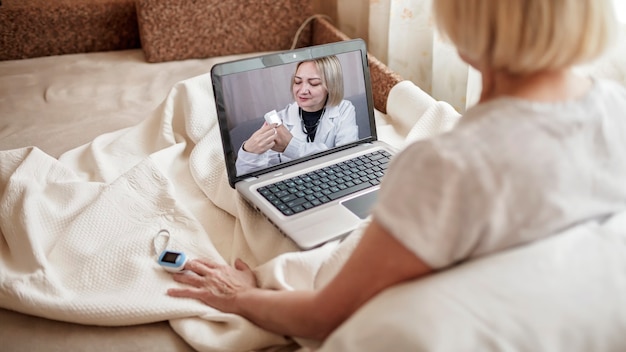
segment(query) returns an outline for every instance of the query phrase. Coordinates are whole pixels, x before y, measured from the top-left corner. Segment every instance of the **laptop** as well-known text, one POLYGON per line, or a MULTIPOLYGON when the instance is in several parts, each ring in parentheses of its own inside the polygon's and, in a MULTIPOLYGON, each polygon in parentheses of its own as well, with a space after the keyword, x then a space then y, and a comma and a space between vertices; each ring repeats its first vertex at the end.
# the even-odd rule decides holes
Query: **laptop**
MULTIPOLYGON (((368 216, 377 196, 380 181, 395 150, 390 145, 377 140, 376 128, 366 45, 362 39, 345 41, 273 53, 216 64, 210 69, 229 185, 234 188, 286 236, 290 238, 302 249, 310 249, 332 240, 344 237, 357 227, 368 216), (289 108, 297 110, 292 84, 298 63, 324 57, 335 57, 340 63, 343 80, 343 99, 341 113, 346 113, 344 120, 352 138, 335 138, 336 144, 318 141, 325 136, 320 122, 315 139, 310 142, 303 137, 306 132, 304 125, 292 128, 293 139, 299 138, 300 143, 318 143, 305 145, 314 150, 302 155, 287 155, 287 148, 281 153, 271 150, 259 154, 260 166, 242 168, 237 159, 244 160, 241 147, 264 123, 266 114, 283 116, 286 128, 289 108)), ((332 107, 322 110, 322 119, 332 114, 332 107)), ((245 159, 251 157, 256 160, 257 154, 249 152, 245 159)))

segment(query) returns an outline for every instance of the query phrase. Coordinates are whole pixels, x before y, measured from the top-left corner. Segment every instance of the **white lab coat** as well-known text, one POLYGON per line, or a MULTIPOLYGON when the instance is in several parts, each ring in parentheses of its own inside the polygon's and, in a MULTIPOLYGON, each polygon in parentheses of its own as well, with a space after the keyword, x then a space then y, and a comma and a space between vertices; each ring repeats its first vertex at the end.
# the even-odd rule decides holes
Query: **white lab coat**
POLYGON ((339 105, 327 108, 321 119, 313 142, 307 142, 307 137, 302 128, 298 105, 294 102, 290 104, 284 109, 277 113, 280 118, 293 137, 282 154, 271 150, 261 154, 246 152, 240 146, 236 163, 237 175, 243 175, 270 166, 296 159, 303 156, 313 154, 336 146, 350 143, 358 140, 358 127, 356 123, 356 117, 355 108, 350 101, 342 100, 339 105))

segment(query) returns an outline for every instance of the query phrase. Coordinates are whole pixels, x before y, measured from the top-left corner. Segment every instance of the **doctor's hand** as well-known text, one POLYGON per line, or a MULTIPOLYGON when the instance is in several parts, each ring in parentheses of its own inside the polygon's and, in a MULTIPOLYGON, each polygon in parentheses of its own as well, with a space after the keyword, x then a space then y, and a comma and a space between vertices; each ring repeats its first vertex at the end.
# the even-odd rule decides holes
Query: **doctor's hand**
POLYGON ((289 143, 293 137, 289 130, 283 125, 279 125, 275 129, 277 133, 274 139, 275 145, 271 149, 277 152, 283 153, 289 143))
POLYGON ((244 142, 243 147, 244 151, 251 153, 257 154, 261 154, 274 147, 275 143, 275 136, 277 133, 274 127, 272 127, 276 125, 270 125, 264 122, 263 126, 258 130, 254 132, 248 140, 244 142))
POLYGON ((187 288, 172 288, 167 291, 168 296, 183 298, 190 298, 198 300, 206 304, 223 312, 232 313, 237 313, 237 307, 235 301, 237 295, 249 290, 257 288, 256 277, 248 265, 240 259, 236 259, 234 267, 227 265, 218 264, 204 259, 196 259, 186 263, 184 271, 173 275, 174 281, 191 286, 187 288))

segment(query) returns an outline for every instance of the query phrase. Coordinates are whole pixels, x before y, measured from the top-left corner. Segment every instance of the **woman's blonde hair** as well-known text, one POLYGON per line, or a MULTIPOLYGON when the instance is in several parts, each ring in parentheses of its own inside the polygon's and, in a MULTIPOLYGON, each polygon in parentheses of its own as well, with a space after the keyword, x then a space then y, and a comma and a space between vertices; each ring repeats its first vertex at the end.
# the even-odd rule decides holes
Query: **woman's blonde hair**
MULTIPOLYGON (((329 106, 336 106, 343 100, 344 92, 343 74, 341 64, 339 60, 336 56, 332 55, 308 61, 299 62, 296 68, 296 71, 303 62, 314 62, 322 80, 322 85, 328 93, 328 98, 326 104, 329 106)), ((292 78, 292 84, 294 83, 295 75, 292 78)))
POLYGON ((479 64, 516 74, 520 74, 565 68, 592 60, 601 54, 613 42, 616 25, 612 3, 608 0, 433 0, 433 9, 437 26, 444 36, 453 42, 462 55, 479 64))

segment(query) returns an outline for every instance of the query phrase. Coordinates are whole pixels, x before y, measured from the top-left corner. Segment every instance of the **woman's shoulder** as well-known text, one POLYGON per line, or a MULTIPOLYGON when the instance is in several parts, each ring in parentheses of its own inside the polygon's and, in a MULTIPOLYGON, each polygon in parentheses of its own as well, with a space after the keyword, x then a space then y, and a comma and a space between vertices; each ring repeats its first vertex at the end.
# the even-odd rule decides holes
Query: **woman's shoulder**
POLYGON ((626 86, 614 80, 595 78, 591 77, 592 83, 591 87, 587 93, 578 99, 570 100, 559 102, 541 102, 531 101, 519 98, 509 97, 502 97, 483 103, 478 104, 468 109, 461 120, 461 123, 465 123, 488 117, 503 117, 512 116, 516 119, 519 114, 527 117, 535 115, 541 116, 547 114, 553 116, 563 113, 570 115, 572 111, 579 111, 592 109, 597 109, 597 102, 615 104, 621 106, 626 105, 626 86))
POLYGON ((344 111, 344 110, 353 109, 355 108, 353 103, 350 100, 344 99, 336 106, 341 110, 344 111))
POLYGON ((333 117, 339 117, 344 116, 351 111, 355 111, 355 107, 352 103, 351 101, 343 99, 338 105, 328 107, 327 110, 328 116, 333 117))
POLYGON ((623 82, 618 81, 613 79, 603 78, 591 77, 597 87, 602 90, 608 90, 621 93, 622 94, 626 94, 626 87, 623 82))
POLYGON ((594 79, 594 92, 597 97, 601 99, 616 99, 623 104, 626 104, 626 87, 624 84, 612 79, 594 79))
POLYGON ((510 142, 517 139, 514 135, 517 130, 516 125, 520 117, 512 118, 517 114, 504 104, 500 106, 488 106, 482 104, 468 110, 453 129, 437 135, 410 143, 399 154, 407 165, 417 161, 421 164, 434 166, 466 174, 475 174, 480 165, 485 165, 484 159, 499 159, 508 147, 510 142), (510 118, 503 118, 508 113, 510 118))
POLYGON ((476 150, 470 147, 474 144, 463 131, 454 131, 454 130, 436 136, 412 142, 399 152, 394 158, 394 162, 403 168, 414 169, 447 169, 448 171, 455 170, 458 172, 463 170, 467 171, 469 161, 474 158, 468 154, 473 154, 476 150))

